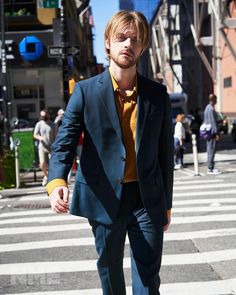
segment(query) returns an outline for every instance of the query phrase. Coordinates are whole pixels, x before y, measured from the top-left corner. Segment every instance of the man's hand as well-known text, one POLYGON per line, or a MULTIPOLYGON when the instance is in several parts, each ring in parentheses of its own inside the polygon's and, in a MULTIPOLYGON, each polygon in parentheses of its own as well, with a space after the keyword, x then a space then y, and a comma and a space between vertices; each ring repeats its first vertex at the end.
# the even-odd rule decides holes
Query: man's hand
POLYGON ((50 196, 49 195, 52 210, 57 213, 68 213, 69 209, 69 191, 67 187, 63 186, 59 186, 54 189, 50 196))
POLYGON ((168 210, 167 212, 168 222, 164 227, 164 231, 167 231, 169 227, 171 220, 171 210, 168 210))

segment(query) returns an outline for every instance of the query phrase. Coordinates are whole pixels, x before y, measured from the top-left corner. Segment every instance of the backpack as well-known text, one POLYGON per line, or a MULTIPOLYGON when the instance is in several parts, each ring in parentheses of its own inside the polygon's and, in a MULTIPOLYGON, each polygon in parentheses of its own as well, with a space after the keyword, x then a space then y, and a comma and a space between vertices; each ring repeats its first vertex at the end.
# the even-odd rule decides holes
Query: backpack
POLYGON ((201 138, 205 140, 210 140, 212 137, 212 129, 211 124, 202 123, 200 127, 199 133, 200 137, 201 138))

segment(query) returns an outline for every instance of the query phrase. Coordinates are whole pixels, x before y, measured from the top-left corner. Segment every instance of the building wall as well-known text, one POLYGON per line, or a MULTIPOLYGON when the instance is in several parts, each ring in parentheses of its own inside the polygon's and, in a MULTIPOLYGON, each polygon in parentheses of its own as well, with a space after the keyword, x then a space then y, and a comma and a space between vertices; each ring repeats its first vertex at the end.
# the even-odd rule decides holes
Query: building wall
MULTIPOLYGON (((222 65, 221 63, 222 69, 222 112, 231 117, 236 118, 236 61, 228 47, 223 38, 222 37, 221 47, 222 65)), ((230 29, 225 29, 225 32, 230 43, 236 52, 236 31, 235 27, 230 29)), ((233 13, 231 17, 236 18, 236 9, 231 9, 233 13)))
MULTIPOLYGON (((6 40, 13 40, 12 52, 14 59, 7 61, 7 83, 10 119, 16 117, 33 121, 37 120, 41 109, 47 108, 54 118, 59 108, 65 108, 67 100, 65 99, 67 92, 64 87, 68 80, 73 77, 78 80, 82 77, 86 78, 96 74, 96 59, 93 54, 92 33, 90 19, 89 6, 87 10, 83 9, 84 13, 79 17, 74 0, 70 0, 66 1, 65 12, 65 23, 68 27, 65 31, 65 42, 72 46, 68 50, 76 49, 80 50, 79 54, 68 53, 67 69, 62 72, 62 56, 48 56, 48 47, 62 45, 61 34, 62 30, 60 20, 60 18, 54 19, 60 16, 60 9, 37 9, 37 1, 31 1, 28 4, 23 1, 17 1, 17 5, 13 5, 15 1, 7 1, 5 8, 7 14, 5 31, 6 40), (38 38, 43 45, 43 52, 41 56, 35 60, 27 60, 24 56, 20 55, 19 45, 23 39, 30 36, 34 36, 38 38), (16 11, 25 6, 28 14, 14 16, 16 11)), ((0 103, 0 110, 4 107, 0 103)), ((1 95, 1 86, 0 88, 0 97, 1 95)), ((85 4, 88 5, 89 1, 85 4)))
POLYGON ((41 109, 47 108, 50 112, 53 117, 55 116, 58 109, 64 106, 64 102, 62 97, 61 72, 59 69, 51 68, 39 68, 35 69, 10 69, 9 76, 11 80, 9 92, 9 96, 11 103, 11 117, 19 117, 34 122, 39 117, 39 113, 41 109))

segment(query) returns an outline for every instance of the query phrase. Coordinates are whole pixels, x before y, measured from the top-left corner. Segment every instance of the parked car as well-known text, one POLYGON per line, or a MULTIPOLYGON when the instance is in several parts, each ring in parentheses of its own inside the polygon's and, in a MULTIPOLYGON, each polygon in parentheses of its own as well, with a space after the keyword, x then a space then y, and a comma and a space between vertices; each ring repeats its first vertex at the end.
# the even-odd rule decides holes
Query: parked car
POLYGON ((233 142, 236 142, 236 120, 233 120, 232 125, 231 135, 232 137, 233 142))
POLYGON ((216 112, 217 117, 218 129, 220 133, 222 133, 227 134, 228 132, 228 121, 227 116, 220 112, 216 112))

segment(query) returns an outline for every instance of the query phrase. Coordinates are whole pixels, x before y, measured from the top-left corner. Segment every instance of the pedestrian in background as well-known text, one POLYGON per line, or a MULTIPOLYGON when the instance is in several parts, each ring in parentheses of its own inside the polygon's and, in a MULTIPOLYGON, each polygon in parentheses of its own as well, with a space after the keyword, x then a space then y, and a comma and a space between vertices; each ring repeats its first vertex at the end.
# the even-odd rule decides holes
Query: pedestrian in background
POLYGON ((175 164, 174 168, 177 169, 183 168, 184 162, 183 163, 185 146, 184 147, 186 135, 185 134, 185 129, 183 124, 185 120, 185 115, 183 114, 178 114, 176 117, 176 122, 174 132, 174 138, 175 156, 175 164))
POLYGON ((50 118, 49 114, 47 110, 41 110, 40 113, 40 119, 36 124, 34 130, 33 136, 38 142, 37 146, 38 150, 38 154, 40 167, 42 171, 43 175, 42 185, 45 186, 47 182, 48 166, 49 156, 50 158, 51 146, 52 144, 55 139, 56 131, 56 125, 50 119, 50 118))
POLYGON ((195 109, 193 116, 194 118, 191 123, 191 129, 192 133, 196 135, 196 142, 198 153, 201 149, 200 142, 200 127, 203 121, 201 114, 201 109, 197 108, 198 109, 195 109))
POLYGON ((163 233, 169 226, 171 214, 173 182, 173 138, 170 100, 165 86, 142 76, 137 72, 137 64, 141 55, 148 45, 149 31, 149 25, 143 14, 136 12, 120 11, 113 16, 108 23, 105 32, 105 47, 110 62, 109 69, 94 77, 76 83, 74 91, 69 101, 61 127, 58 132, 56 140, 52 147, 47 188, 52 208, 56 213, 66 213, 69 209, 69 193, 67 185, 67 176, 75 156, 79 135, 84 132, 83 146, 77 172, 70 209, 70 213, 88 218, 94 234, 97 251, 99 256, 97 265, 104 295, 126 295, 123 268, 124 247, 127 233, 129 237, 131 252, 131 265, 133 294, 141 294, 158 295, 160 283, 159 273, 161 262, 163 243, 163 233))
POLYGON ((56 124, 57 128, 59 128, 62 122, 62 120, 64 116, 64 110, 61 108, 60 108, 57 113, 57 117, 55 118, 54 123, 56 124))
POLYGON ((209 124, 211 127, 211 137, 207 140, 206 141, 207 152, 207 156, 208 174, 216 175, 221 174, 221 171, 216 168, 215 167, 214 159, 215 157, 216 147, 216 143, 219 139, 219 135, 217 123, 217 117, 215 109, 215 106, 217 102, 217 98, 215 94, 210 94, 209 97, 209 102, 204 111, 204 122, 205 124, 209 124))

